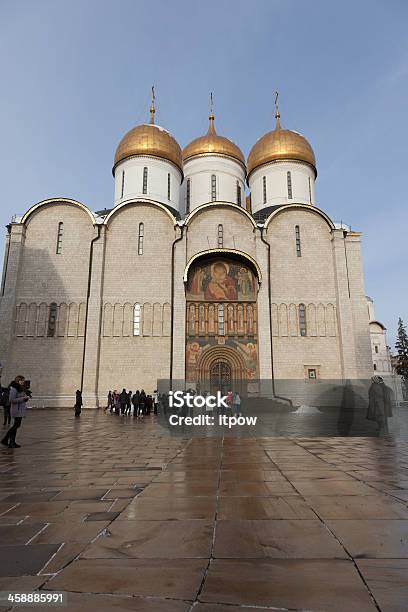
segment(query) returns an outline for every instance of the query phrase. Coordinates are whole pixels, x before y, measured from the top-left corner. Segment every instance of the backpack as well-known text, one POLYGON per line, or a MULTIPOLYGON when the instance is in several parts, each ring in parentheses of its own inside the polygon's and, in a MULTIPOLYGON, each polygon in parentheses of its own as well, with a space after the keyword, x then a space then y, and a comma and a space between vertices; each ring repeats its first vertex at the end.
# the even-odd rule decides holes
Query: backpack
POLYGON ((0 398, 0 405, 4 407, 6 407, 10 405, 9 398, 9 388, 7 387, 1 389, 0 398))

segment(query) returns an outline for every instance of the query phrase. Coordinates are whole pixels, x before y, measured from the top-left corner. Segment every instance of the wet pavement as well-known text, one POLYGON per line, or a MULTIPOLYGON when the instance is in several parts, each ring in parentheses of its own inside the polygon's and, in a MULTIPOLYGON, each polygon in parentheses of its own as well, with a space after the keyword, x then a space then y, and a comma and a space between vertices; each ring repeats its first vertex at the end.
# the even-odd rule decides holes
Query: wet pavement
POLYGON ((336 437, 205 437, 171 436, 151 417, 140 420, 98 412, 86 412, 77 420, 67 411, 30 411, 18 435, 19 449, 0 448, 0 592, 67 592, 69 612, 123 610, 162 612, 225 612, 278 609, 341 612, 406 611, 408 607, 408 443, 406 438, 336 437))

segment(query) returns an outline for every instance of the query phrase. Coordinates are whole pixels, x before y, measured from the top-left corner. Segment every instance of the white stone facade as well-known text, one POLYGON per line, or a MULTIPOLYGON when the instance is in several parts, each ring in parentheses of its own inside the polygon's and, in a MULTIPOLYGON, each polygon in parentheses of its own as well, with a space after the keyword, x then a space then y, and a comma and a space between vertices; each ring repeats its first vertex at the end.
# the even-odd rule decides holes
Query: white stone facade
MULTIPOLYGON (((31 380, 37 406, 72 406, 76 389, 82 389, 86 407, 104 406, 109 389, 143 389, 152 394, 159 379, 184 380, 186 369, 186 284, 192 263, 222 258, 248 268, 256 280, 256 367, 258 379, 303 381, 306 385, 328 380, 368 379, 373 373, 372 337, 369 327, 361 261, 360 234, 337 227, 314 203, 314 170, 306 164, 286 161, 259 168, 250 177, 253 212, 276 206, 260 224, 245 207, 245 168, 236 161, 219 156, 195 158, 185 162, 184 175, 171 162, 142 155, 121 161, 115 168, 115 207, 101 216, 94 215, 84 204, 62 198, 36 204, 17 222, 9 224, 0 301, 0 361, 3 365, 2 384, 21 372, 31 380), (185 215, 186 179, 192 180, 190 212, 185 215), (211 201, 211 174, 217 174, 217 200, 211 201), (285 197, 287 171, 292 172, 292 198, 285 197), (261 192, 263 175, 267 176, 268 199, 265 206, 261 192), (143 193, 143 168, 148 167, 147 193, 143 193), (242 205, 237 204, 237 181, 241 189, 242 205)), ((230 319, 230 340, 242 345, 237 321, 230 319)), ((220 347, 227 341, 218 335, 217 341, 220 347)), ((243 348, 254 347, 255 340, 243 348)))

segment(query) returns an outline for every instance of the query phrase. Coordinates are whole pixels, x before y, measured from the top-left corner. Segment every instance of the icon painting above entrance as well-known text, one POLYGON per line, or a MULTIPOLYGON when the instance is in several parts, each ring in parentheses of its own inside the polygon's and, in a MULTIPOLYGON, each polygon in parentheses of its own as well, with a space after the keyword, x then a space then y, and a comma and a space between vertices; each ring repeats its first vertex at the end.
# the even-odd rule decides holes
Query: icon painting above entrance
POLYGON ((259 375, 258 356, 257 297, 259 282, 254 270, 246 261, 230 257, 217 256, 196 261, 189 269, 186 290, 186 384, 191 387, 212 393, 218 389, 224 392, 233 389, 245 392, 245 381, 255 381, 259 375))

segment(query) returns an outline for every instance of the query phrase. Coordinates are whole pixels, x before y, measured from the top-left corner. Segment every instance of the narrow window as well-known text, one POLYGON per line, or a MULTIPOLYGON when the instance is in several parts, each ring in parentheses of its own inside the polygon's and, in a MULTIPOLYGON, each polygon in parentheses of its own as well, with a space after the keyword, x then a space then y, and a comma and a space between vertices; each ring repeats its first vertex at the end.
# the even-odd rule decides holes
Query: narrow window
POLYGON ((125 177, 125 172, 123 169, 122 173, 121 190, 121 197, 122 199, 124 195, 125 177))
POLYGON ((56 254, 60 254, 62 253, 62 249, 63 229, 63 222, 59 222, 58 227, 57 235, 56 254))
POLYGON ((223 248, 223 226, 224 225, 220 224, 218 226, 218 248, 223 248))
POLYGON ((55 335, 56 330, 57 310, 57 304, 55 303, 51 303, 50 305, 48 321, 47 334, 48 337, 54 337, 55 335))
POLYGON ((287 173, 287 185, 288 195, 288 199, 292 199, 292 184, 291 173, 289 170, 287 173))
POLYGON ((374 370, 377 370, 377 366, 374 362, 373 366, 374 370))
POLYGON ((216 175, 212 175, 211 178, 211 201, 216 201, 217 197, 217 186, 216 175))
POLYGON ((135 336, 139 336, 140 334, 140 314, 141 308, 139 304, 135 304, 134 306, 133 317, 133 335, 135 336))
POLYGON ((168 200, 172 199, 171 198, 171 177, 170 173, 168 173, 167 182, 168 200))
POLYGON ((143 223, 139 223, 138 243, 138 254, 141 255, 143 254, 143 250, 144 232, 144 225, 143 223))
POLYGON ((299 322, 300 334, 301 336, 305 336, 307 335, 306 322, 306 309, 304 304, 300 304, 299 307, 299 322))
POLYGON ((266 204, 267 200, 267 195, 266 180, 266 176, 264 176, 263 179, 263 203, 266 204))
POLYGON ((241 189, 241 187, 239 181, 236 182, 237 196, 236 194, 237 200, 237 204, 240 206, 242 206, 241 189))
POLYGON ((224 319, 224 304, 219 304, 218 307, 218 335, 222 336, 225 334, 224 319))
POLYGON ((378 353, 379 352, 378 349, 378 345, 376 345, 375 348, 375 352, 378 353))
POLYGON ((300 229, 299 225, 296 225, 295 228, 295 233, 296 251, 297 257, 301 257, 301 248, 300 233, 300 229))
POLYGON ((308 178, 309 194, 309 200, 310 204, 312 204, 312 200, 311 185, 311 180, 309 176, 308 178))
POLYGON ((148 168, 146 167, 144 167, 143 172, 143 194, 147 194, 148 173, 148 168))
POLYGON ((190 209, 191 191, 191 179, 187 179, 186 190, 186 214, 188 214, 190 213, 190 209))
POLYGON ((316 369, 312 368, 309 368, 308 371, 308 378, 314 380, 317 378, 316 373, 316 369))

